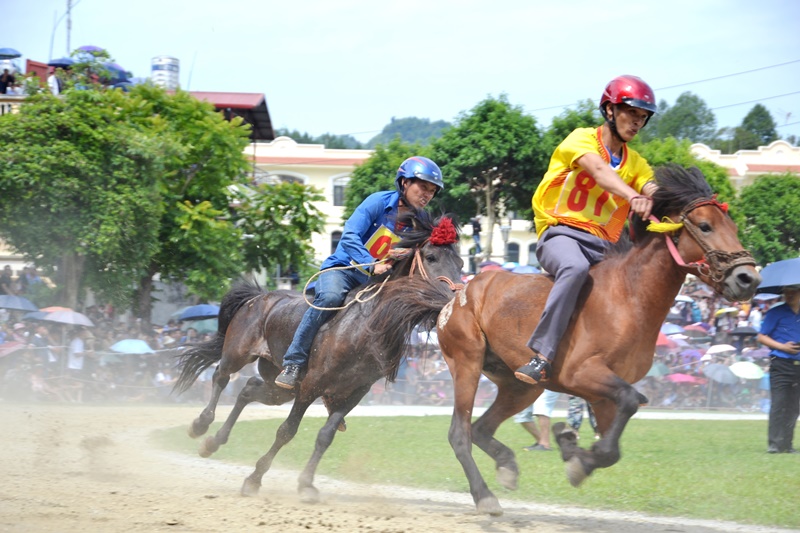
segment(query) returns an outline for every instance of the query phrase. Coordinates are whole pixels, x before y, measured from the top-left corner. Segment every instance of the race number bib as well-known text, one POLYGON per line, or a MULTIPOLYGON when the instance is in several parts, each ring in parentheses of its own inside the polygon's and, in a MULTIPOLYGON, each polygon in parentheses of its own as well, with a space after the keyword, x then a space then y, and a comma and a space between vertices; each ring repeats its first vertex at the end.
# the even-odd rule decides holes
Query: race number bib
POLYGON ((377 259, 384 259, 391 249, 392 245, 400 241, 400 237, 394 233, 384 225, 381 225, 365 244, 365 246, 371 256, 377 259))
POLYGON ((580 172, 571 172, 567 177, 563 185, 555 210, 556 215, 592 221, 600 225, 606 225, 618 207, 611 194, 598 186, 594 178, 582 169, 580 172))

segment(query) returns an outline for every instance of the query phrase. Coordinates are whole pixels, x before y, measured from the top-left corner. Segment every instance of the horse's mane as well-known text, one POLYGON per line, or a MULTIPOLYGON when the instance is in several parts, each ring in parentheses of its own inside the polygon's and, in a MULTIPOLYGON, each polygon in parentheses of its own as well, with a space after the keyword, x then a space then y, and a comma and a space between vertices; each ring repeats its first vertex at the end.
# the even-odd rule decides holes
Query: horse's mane
MULTIPOLYGON (((655 168, 654 177, 658 188, 653 195, 653 203, 652 216, 660 220, 664 217, 675 216, 693 201, 704 198, 712 198, 713 192, 702 172, 695 166, 687 169, 676 164, 669 164, 655 168)), ((626 254, 634 245, 645 241, 652 233, 647 231, 646 227, 649 221, 644 221, 634 215, 629 223, 632 235, 628 236, 624 233, 617 243, 612 246, 606 254, 606 257, 626 254)))

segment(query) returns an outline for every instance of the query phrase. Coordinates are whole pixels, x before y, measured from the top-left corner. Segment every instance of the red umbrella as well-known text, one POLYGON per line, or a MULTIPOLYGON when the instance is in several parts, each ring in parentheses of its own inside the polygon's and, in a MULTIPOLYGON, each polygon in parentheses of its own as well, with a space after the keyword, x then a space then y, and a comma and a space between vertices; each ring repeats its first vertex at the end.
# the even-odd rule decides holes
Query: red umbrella
POLYGON ((677 344, 663 333, 659 332, 656 344, 657 347, 661 347, 672 348, 672 349, 677 348, 677 344))
POLYGON ((707 379, 697 377, 692 375, 680 373, 676 373, 665 376, 665 380, 666 379, 675 383, 686 383, 703 384, 707 382, 707 379))

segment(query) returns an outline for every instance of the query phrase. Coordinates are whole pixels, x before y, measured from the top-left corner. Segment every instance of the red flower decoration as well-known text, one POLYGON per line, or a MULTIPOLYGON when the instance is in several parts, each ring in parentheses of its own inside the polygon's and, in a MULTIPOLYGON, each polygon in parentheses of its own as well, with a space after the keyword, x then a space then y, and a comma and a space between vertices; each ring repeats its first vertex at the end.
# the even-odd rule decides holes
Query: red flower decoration
POLYGON ((458 239, 457 231, 450 217, 442 217, 440 220, 438 225, 433 228, 430 239, 431 244, 438 246, 445 245, 450 245, 456 243, 458 239))

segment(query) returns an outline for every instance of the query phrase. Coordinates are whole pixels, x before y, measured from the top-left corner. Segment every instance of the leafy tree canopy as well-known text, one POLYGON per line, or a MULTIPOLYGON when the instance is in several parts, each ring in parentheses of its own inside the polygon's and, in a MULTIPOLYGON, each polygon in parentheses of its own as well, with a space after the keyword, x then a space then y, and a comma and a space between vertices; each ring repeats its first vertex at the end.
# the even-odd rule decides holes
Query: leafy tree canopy
POLYGON ((744 246, 752 252, 758 264, 764 265, 776 261, 800 256, 800 176, 789 173, 777 176, 764 176, 756 179, 754 183, 742 189, 738 198, 735 202, 735 206, 745 219, 739 226, 744 246))
POLYGON ((713 113, 701 98, 689 92, 685 92, 678 97, 674 106, 670 107, 661 102, 659 106, 659 111, 643 131, 648 130, 646 135, 655 138, 664 139, 670 136, 680 140, 687 139, 693 142, 710 144, 716 136, 716 119, 713 113))
POLYGON ((326 148, 337 149, 361 149, 365 147, 351 135, 338 135, 327 133, 315 137, 306 132, 301 133, 297 130, 290 130, 287 128, 279 128, 275 130, 276 137, 284 136, 288 137, 301 144, 323 144, 326 148))

